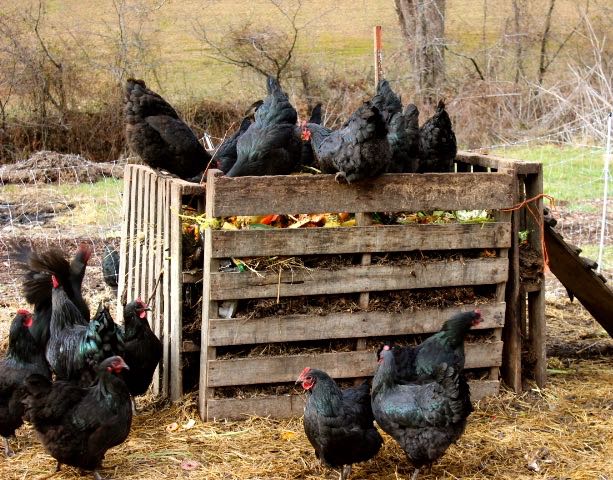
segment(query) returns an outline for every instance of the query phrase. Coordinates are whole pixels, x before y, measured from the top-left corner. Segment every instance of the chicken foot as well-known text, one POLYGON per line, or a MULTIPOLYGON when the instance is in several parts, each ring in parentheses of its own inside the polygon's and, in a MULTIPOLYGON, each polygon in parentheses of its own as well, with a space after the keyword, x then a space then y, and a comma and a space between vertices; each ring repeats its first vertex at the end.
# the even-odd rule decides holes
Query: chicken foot
POLYGON ((347 180, 346 173, 341 171, 340 171, 336 173, 335 177, 335 181, 338 183, 344 183, 349 184, 349 181, 347 180))
POLYGON ((99 472, 96 470, 93 471, 94 480, 111 480, 101 476, 99 472))
POLYGON ((347 480, 351 473, 352 467, 351 465, 343 465, 341 471, 340 475, 339 480, 347 480))
POLYGON ((10 458, 14 456, 16 454, 15 453, 10 447, 8 439, 9 438, 3 437, 4 448, 4 452, 7 458, 10 458))
POLYGON ((411 478, 411 480, 416 480, 419 472, 420 470, 420 468, 415 468, 415 469, 411 478))

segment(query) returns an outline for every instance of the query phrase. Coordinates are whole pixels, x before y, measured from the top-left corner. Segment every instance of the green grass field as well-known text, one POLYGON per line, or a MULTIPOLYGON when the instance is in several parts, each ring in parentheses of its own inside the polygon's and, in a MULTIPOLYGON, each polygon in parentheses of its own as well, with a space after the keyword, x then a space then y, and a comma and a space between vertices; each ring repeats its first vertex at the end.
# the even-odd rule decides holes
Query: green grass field
MULTIPOLYGON (((212 99, 240 100, 251 93, 261 91, 263 85, 254 85, 255 78, 235 68, 207 58, 208 51, 196 34, 198 24, 205 26, 212 39, 223 44, 228 32, 248 24, 254 29, 287 31, 288 22, 267 0, 189 0, 166 2, 149 16, 140 28, 135 10, 139 5, 151 7, 155 2, 134 0, 126 3, 133 8, 126 11, 125 21, 131 49, 138 41, 150 49, 152 63, 156 65, 161 91, 175 101, 185 97, 204 97, 212 99), (130 36, 137 30, 141 33, 138 39, 130 36)), ((334 70, 343 76, 356 75, 363 77, 372 72, 372 27, 382 24, 384 45, 383 65, 386 76, 396 81, 401 90, 411 90, 410 69, 393 2, 389 0, 340 0, 333 2, 325 0, 304 0, 296 21, 300 34, 295 54, 297 65, 309 65, 316 76, 334 70)), ((91 64, 93 70, 109 70, 113 63, 113 43, 118 38, 117 16, 110 1, 86 2, 79 0, 50 0, 45 2, 47 15, 41 31, 58 52, 76 42, 91 64)), ((504 40, 511 27, 509 22, 512 15, 511 2, 504 0, 477 2, 466 0, 446 1, 446 40, 450 50, 474 57, 483 69, 507 62, 505 51, 511 49, 511 39, 504 40), (482 50, 496 45, 502 48, 503 55, 499 58, 486 58, 482 50)), ((557 0, 552 29, 552 48, 576 26, 580 14, 575 1, 557 0)), ((527 2, 528 15, 527 26, 531 34, 542 31, 547 0, 527 2)), ((466 59, 449 53, 447 59, 449 76, 461 78, 472 68, 466 59)), ((16 3, 9 0, 0 0, 0 11, 24 10, 27 6, 38 4, 33 0, 16 3)), ((535 72, 538 44, 524 52, 526 68, 532 76, 535 72)), ((153 82, 149 68, 144 65, 132 73, 153 82)), ((575 49, 585 40, 576 34, 568 43, 568 47, 575 49)), ((296 4, 293 0, 281 2, 285 9, 296 4)), ((564 61, 551 68, 566 68, 564 61)))
POLYGON ((602 198, 604 182, 603 171, 604 165, 603 160, 604 149, 596 147, 577 147, 549 145, 544 146, 517 146, 507 147, 495 150, 497 155, 531 161, 538 161, 543 163, 544 183, 545 192, 564 204, 569 210, 588 211, 593 211, 601 206, 593 205, 593 201, 602 198))

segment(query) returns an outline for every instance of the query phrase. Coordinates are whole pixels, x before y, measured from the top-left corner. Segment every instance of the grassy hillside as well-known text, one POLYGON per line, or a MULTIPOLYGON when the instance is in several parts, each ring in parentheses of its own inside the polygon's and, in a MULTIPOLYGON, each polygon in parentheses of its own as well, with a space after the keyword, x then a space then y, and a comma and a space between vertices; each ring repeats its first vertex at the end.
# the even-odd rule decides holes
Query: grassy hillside
MULTIPOLYGON (((165 2, 158 10, 152 12, 139 30, 149 46, 157 63, 158 78, 163 92, 175 99, 192 96, 236 100, 262 90, 260 83, 254 84, 254 78, 234 67, 222 64, 204 56, 207 52, 195 31, 199 23, 206 26, 211 37, 221 42, 230 29, 248 24, 255 28, 287 29, 288 23, 268 0, 249 1, 245 0, 185 0, 165 2)), ((385 74, 407 89, 411 88, 410 68, 406 59, 393 1, 389 0, 304 0, 296 22, 301 31, 295 57, 297 63, 312 66, 315 72, 335 70, 341 75, 366 76, 372 72, 372 27, 378 23, 384 27, 385 74)), ((447 2, 446 37, 450 50, 474 57, 484 72, 509 58, 485 58, 484 47, 491 47, 498 42, 512 43, 511 2, 504 0, 471 1, 467 0, 451 0, 447 2)), ((103 64, 118 32, 117 15, 110 0, 87 2, 79 0, 50 0, 45 2, 47 15, 42 34, 48 37, 66 36, 82 40, 83 48, 89 48, 88 58, 98 65, 103 64)), ((577 2, 570 0, 557 0, 552 29, 552 49, 565 38, 579 20, 577 2)), ((549 2, 545 0, 528 1, 529 13, 526 28, 528 35, 536 37, 542 31, 544 13, 549 2)), ((447 57, 451 76, 464 76, 473 69, 468 60, 448 53, 447 57)), ((536 69, 536 46, 525 54, 526 70, 536 69)), ((1 0, 0 7, 8 11, 15 9, 23 10, 28 2, 17 4, 9 0, 1 0)), ((568 43, 569 51, 581 45, 582 39, 576 34, 568 43)), ((133 10, 126 15, 126 24, 137 21, 133 10)), ((591 9, 596 10, 601 2, 595 1, 591 9)), ((284 1, 285 6, 295 5, 294 1, 284 1)), ((127 2, 138 6, 144 2, 127 2)), ((565 67, 562 56, 559 65, 565 67)), ((149 6, 155 2, 145 2, 149 6)))

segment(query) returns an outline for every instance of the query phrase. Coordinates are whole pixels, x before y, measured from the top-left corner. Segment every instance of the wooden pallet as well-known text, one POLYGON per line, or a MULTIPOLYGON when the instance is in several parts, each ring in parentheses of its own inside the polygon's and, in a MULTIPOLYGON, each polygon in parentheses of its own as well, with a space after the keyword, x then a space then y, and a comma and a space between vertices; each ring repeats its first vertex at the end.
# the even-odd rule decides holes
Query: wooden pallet
POLYGON ((500 211, 496 222, 483 224, 411 225, 369 226, 371 212, 400 211, 488 209, 499 211, 514 204, 515 177, 510 173, 476 173, 405 175, 386 175, 364 184, 345 185, 336 183, 333 175, 228 178, 213 170, 208 176, 206 188, 206 213, 209 218, 222 216, 335 212, 356 212, 358 227, 328 229, 205 231, 204 283, 201 349, 199 406, 202 419, 233 418, 249 415, 296 416, 302 414, 303 400, 297 395, 257 397, 244 399, 215 397, 215 387, 292 382, 305 366, 325 369, 335 378, 356 378, 372 376, 376 365, 373 351, 364 351, 366 338, 436 332, 445 320, 458 311, 475 307, 470 305, 442 310, 426 310, 404 314, 367 311, 370 292, 452 286, 496 285, 496 301, 483 307, 485 321, 478 327, 493 331, 493 342, 467 344, 467 368, 489 368, 489 378, 472 382, 473 399, 498 391, 503 346, 501 337, 505 316, 505 289, 509 271, 508 249, 512 246, 511 213, 500 211), (229 319, 217 318, 218 302, 226 300, 329 294, 360 293, 360 312, 320 315, 294 315, 255 319, 243 318, 229 319), (261 274, 219 272, 221 258, 291 255, 362 253, 362 264, 334 270, 320 270, 261 274), (217 360, 217 349, 223 346, 263 344, 340 338, 356 339, 356 351, 347 352, 217 360), (459 262, 437 261, 407 266, 370 265, 371 255, 380 253, 460 249, 490 249, 496 251, 496 257, 469 259, 459 262))
POLYGON ((121 300, 124 294, 128 302, 138 297, 146 301, 153 295, 150 304, 152 311, 150 318, 152 328, 163 344, 163 358, 154 377, 153 394, 167 396, 174 400, 180 399, 183 393, 182 384, 182 307, 183 283, 197 281, 198 277, 188 272, 183 273, 182 262, 181 220, 178 214, 187 197, 203 198, 204 187, 153 170, 147 166, 130 164, 125 167, 124 180, 123 218, 120 251, 120 272, 118 286, 118 317, 121 318, 122 307, 121 300))

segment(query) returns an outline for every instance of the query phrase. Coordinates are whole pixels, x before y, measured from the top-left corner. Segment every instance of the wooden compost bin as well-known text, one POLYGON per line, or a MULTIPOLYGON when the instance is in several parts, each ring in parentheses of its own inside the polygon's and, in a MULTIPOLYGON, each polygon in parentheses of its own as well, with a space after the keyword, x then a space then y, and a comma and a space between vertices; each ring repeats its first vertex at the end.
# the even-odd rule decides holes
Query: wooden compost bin
POLYGON ((123 216, 120 250, 120 272, 118 286, 118 317, 121 318, 123 296, 128 302, 138 297, 146 301, 153 295, 149 304, 152 309, 150 320, 152 328, 163 344, 163 358, 154 377, 153 392, 157 395, 168 396, 173 400, 179 400, 183 394, 182 376, 183 360, 182 333, 183 323, 182 316, 184 285, 202 280, 200 274, 183 270, 182 229, 179 214, 183 205, 196 202, 197 208, 203 208, 204 186, 184 181, 168 175, 164 175, 146 166, 127 164, 124 173, 123 216))
MULTIPOLYGON (((228 178, 211 175, 206 186, 206 209, 208 216, 315 213, 346 211, 356 213, 357 227, 226 231, 208 230, 205 234, 204 280, 201 268, 184 269, 180 208, 189 203, 201 212, 205 210, 205 186, 189 183, 140 165, 125 166, 119 290, 118 299, 151 298, 151 325, 164 344, 163 359, 154 380, 154 393, 176 400, 182 398, 185 357, 193 358, 200 352, 200 412, 204 418, 227 418, 253 414, 283 417, 302 414, 303 399, 296 395, 238 398, 217 398, 214 391, 228 387, 247 388, 252 384, 291 382, 305 366, 325 368, 334 378, 347 379, 371 376, 376 365, 373 351, 365 351, 368 337, 395 337, 435 332, 456 310, 473 308, 472 304, 446 309, 422 309, 409 314, 368 311, 370 292, 451 286, 495 285, 495 301, 482 308, 486 320, 480 328, 493 333, 493 341, 467 345, 467 368, 490 372, 471 383, 475 399, 499 390, 499 366, 505 382, 516 391, 522 391, 522 351, 527 351, 537 384, 545 385, 545 361, 544 282, 527 283, 520 281, 518 231, 528 228, 537 233, 529 238, 533 247, 540 253, 539 228, 525 211, 500 211, 542 192, 541 164, 459 152, 456 161, 458 174, 387 175, 362 185, 339 185, 328 175, 228 178), (360 311, 322 315, 289 315, 264 318, 217 318, 217 302, 238 299, 348 293, 359 292, 360 311), (361 264, 342 269, 276 274, 222 273, 217 268, 222 258, 285 255, 301 255, 361 254, 361 264), (477 209, 497 210, 496 223, 470 224, 369 226, 371 212, 477 209), (216 359, 217 350, 238 345, 292 344, 301 340, 351 339, 356 351, 324 354, 216 359), (495 250, 496 257, 405 266, 370 265, 371 256, 390 252, 433 251, 450 252, 469 248, 495 250), (192 288, 204 289, 201 342, 184 338, 184 310, 184 296, 192 288)), ((542 212, 542 201, 535 204, 542 212)))
POLYGON ((202 338, 199 405, 202 418, 236 418, 246 415, 285 417, 301 415, 304 403, 302 395, 255 396, 250 398, 216 398, 215 388, 293 382, 304 367, 324 368, 334 379, 352 379, 372 376, 376 367, 374 351, 364 350, 367 337, 395 337, 436 332, 445 320, 459 310, 472 309, 474 305, 400 313, 368 311, 369 297, 373 292, 460 286, 495 286, 495 300, 482 307, 485 320, 478 328, 491 330, 493 340, 466 345, 466 369, 488 369, 487 377, 471 381, 474 399, 498 392, 503 346, 501 338, 505 314, 505 290, 509 272, 508 250, 512 245, 511 213, 499 210, 513 206, 515 178, 512 173, 470 173, 386 175, 361 184, 337 184, 332 175, 227 178, 212 170, 207 178, 205 207, 208 218, 247 215, 347 212, 356 213, 357 226, 345 228, 277 229, 265 230, 206 230, 204 252, 202 338), (360 294, 360 311, 322 315, 281 315, 263 318, 218 318, 218 302, 228 300, 356 293, 360 294), (331 270, 321 269, 262 273, 258 275, 251 272, 223 273, 218 269, 221 259, 276 256, 333 255, 362 254, 361 264, 331 270), (355 339, 355 351, 223 359, 216 359, 218 349, 229 346, 267 344, 332 339, 355 339), (497 222, 462 224, 443 224, 369 225, 371 212, 406 212, 475 209, 496 211, 497 222), (392 252, 432 251, 446 252, 467 249, 489 249, 493 256, 453 261, 442 260, 408 265, 371 265, 371 255, 392 252))

